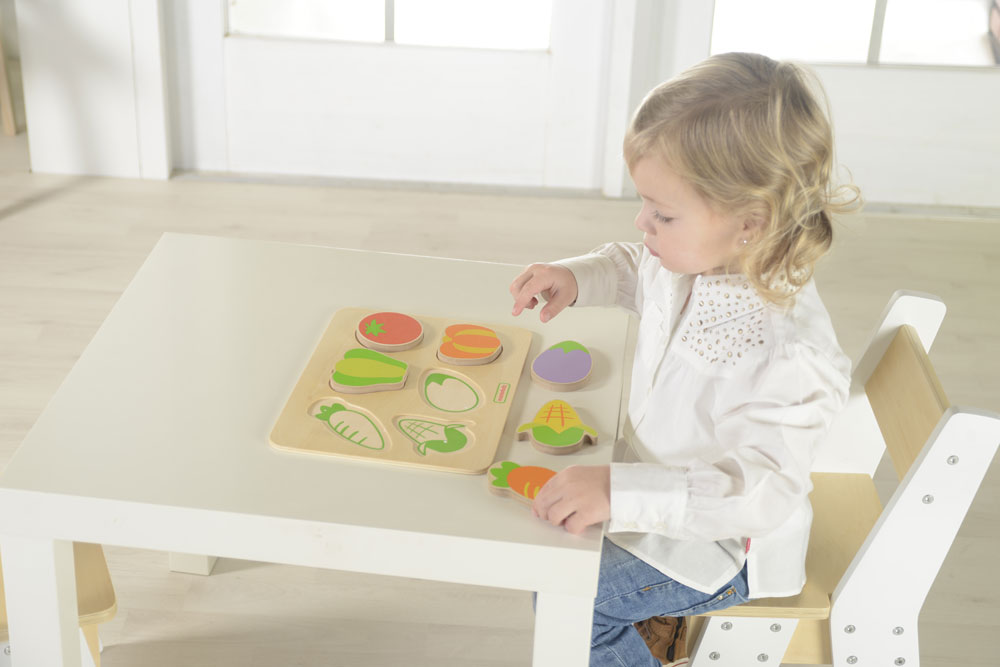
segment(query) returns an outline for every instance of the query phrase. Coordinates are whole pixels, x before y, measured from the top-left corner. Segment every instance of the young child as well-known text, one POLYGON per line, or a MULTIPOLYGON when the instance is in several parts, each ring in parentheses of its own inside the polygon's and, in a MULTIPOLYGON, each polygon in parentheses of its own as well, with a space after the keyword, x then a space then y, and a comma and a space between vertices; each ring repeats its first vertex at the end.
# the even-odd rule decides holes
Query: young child
POLYGON ((828 250, 832 238, 831 215, 857 205, 856 187, 832 188, 833 155, 831 126, 799 67, 753 54, 716 55, 650 92, 634 116, 624 141, 625 158, 643 204, 634 223, 644 236, 642 243, 609 243, 582 257, 528 267, 511 285, 515 316, 547 299, 539 318, 546 323, 567 306, 618 305, 640 316, 625 435, 626 460, 606 466, 572 466, 557 474, 539 493, 532 508, 537 516, 574 533, 608 520, 594 616, 591 665, 629 667, 658 665, 633 624, 655 616, 683 617, 740 604, 752 598, 795 595, 801 590, 812 513, 808 499, 812 453, 848 396, 850 363, 838 346, 831 323, 811 278, 815 262, 828 250))

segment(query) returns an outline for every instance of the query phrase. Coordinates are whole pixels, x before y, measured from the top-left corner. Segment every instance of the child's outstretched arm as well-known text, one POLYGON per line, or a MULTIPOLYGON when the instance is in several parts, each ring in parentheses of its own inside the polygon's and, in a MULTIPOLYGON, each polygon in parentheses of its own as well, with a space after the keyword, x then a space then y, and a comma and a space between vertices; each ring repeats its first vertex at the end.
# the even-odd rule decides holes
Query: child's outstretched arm
POLYGON ((539 303, 539 294, 548 302, 540 311, 540 321, 548 322, 566 307, 574 303, 577 298, 578 286, 573 272, 565 267, 555 264, 532 264, 515 278, 510 287, 510 292, 514 298, 513 316, 518 316, 525 308, 532 309, 539 303))
POLYGON ((533 513, 540 518, 556 526, 563 525, 567 531, 573 534, 579 534, 588 526, 606 521, 610 518, 610 467, 606 465, 600 466, 572 466, 563 470, 545 484, 539 492, 533 503, 533 513))
POLYGON ((568 306, 620 306, 637 315, 641 313, 643 300, 638 279, 640 270, 655 272, 660 268, 658 259, 644 252, 643 243, 607 243, 586 254, 549 263, 533 264, 516 277, 509 289, 515 301, 513 315, 517 316, 525 309, 534 309, 543 299, 549 301, 540 311, 541 322, 547 322, 568 306))

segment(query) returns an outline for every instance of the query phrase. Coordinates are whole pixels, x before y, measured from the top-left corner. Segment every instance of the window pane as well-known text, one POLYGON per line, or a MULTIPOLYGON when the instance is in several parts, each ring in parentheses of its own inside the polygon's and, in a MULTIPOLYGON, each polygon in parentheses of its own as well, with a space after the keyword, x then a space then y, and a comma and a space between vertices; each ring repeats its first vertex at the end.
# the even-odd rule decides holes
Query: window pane
POLYGON ((228 0, 228 24, 230 33, 262 36, 371 42, 383 42, 385 34, 385 4, 384 0, 270 0, 228 0))
POLYGON ((552 9, 551 0, 395 0, 395 16, 394 25, 395 41, 402 44, 454 47, 537 50, 548 49, 552 9))
POLYGON ((776 59, 787 59, 817 62, 866 62, 876 0, 758 0, 751 2, 744 0, 716 0, 711 50, 712 54, 733 51, 747 51, 760 53, 776 59))
POLYGON ((988 26, 989 4, 983 0, 888 0, 879 62, 892 63, 953 65, 993 65, 994 61, 987 30, 988 26))

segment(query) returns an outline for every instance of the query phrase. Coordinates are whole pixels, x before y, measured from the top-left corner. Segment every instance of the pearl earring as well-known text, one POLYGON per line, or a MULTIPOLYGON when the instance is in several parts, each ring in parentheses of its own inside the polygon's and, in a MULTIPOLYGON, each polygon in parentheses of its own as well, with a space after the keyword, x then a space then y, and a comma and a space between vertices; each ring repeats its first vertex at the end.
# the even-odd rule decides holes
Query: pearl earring
POLYGON ((741 241, 742 245, 744 245, 744 246, 748 244, 748 239, 744 238, 741 241))

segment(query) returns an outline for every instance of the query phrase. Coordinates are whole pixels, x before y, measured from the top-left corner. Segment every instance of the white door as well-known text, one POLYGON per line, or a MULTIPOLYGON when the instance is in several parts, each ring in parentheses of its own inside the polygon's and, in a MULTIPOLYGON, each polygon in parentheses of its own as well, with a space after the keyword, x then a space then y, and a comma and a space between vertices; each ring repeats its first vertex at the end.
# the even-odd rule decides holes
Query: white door
POLYGON ((593 189, 600 187, 603 165, 606 70, 611 34, 611 4, 601 0, 553 0, 548 48, 520 49, 453 48, 241 35, 226 29, 228 3, 182 0, 163 4, 175 168, 246 173, 290 174, 369 179, 520 185, 593 189))

